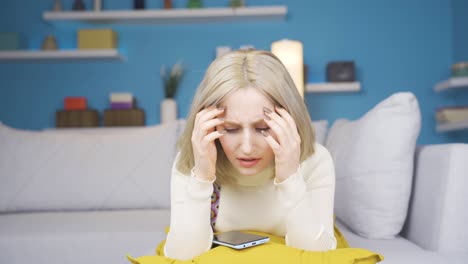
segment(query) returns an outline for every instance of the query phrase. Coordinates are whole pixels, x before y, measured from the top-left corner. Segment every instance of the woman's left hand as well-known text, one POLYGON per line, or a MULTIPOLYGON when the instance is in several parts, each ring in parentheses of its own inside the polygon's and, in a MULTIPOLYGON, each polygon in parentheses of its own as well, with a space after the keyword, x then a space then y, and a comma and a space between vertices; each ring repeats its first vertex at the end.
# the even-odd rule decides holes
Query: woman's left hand
POLYGON ((286 180, 298 170, 300 164, 301 144, 301 139, 297 129, 296 123, 290 114, 285 109, 275 106, 276 111, 272 111, 268 108, 264 108, 265 121, 270 128, 272 133, 269 133, 263 130, 262 132, 267 142, 273 151, 275 156, 276 182, 280 183, 286 180))

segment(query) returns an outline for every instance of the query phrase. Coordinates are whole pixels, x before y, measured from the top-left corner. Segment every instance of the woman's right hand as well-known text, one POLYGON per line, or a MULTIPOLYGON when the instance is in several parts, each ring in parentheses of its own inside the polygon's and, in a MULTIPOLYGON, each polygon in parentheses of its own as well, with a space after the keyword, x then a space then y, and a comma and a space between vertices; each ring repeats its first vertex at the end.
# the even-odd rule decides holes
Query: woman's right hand
POLYGON ((200 179, 208 181, 215 180, 217 152, 214 141, 225 134, 225 130, 219 131, 215 130, 216 126, 223 124, 224 120, 217 117, 224 113, 225 107, 219 107, 211 106, 204 109, 197 114, 195 120, 191 139, 195 164, 195 176, 200 179))

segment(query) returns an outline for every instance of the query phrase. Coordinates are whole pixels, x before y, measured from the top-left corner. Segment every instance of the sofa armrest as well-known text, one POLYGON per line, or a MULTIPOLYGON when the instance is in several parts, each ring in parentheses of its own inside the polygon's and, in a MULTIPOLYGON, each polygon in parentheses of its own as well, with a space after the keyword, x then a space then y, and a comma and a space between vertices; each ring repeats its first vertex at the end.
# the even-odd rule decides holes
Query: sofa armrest
POLYGON ((443 144, 439 145, 430 145, 419 147, 416 152, 412 195, 406 225, 402 235, 425 249, 436 251, 451 251, 468 252, 468 215, 467 211, 468 201, 468 155, 468 144, 443 144))

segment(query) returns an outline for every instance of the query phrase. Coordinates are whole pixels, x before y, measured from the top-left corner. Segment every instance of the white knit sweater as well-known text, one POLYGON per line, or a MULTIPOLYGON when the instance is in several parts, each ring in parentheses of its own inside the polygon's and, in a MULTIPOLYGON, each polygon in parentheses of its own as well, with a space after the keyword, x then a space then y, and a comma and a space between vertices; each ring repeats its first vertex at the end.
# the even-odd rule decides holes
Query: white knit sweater
MULTIPOLYGON (((216 224, 216 232, 222 232, 234 230, 252 230, 264 232, 279 236, 284 236, 287 245, 307 250, 323 251, 337 248, 333 225, 333 209, 335 185, 335 175, 333 161, 328 151, 321 145, 315 144, 315 153, 301 164, 299 170, 285 181, 279 184, 274 181, 274 168, 270 168, 257 175, 251 176, 233 175, 235 182, 221 185, 219 208, 216 224)), ((213 182, 199 180, 193 175, 184 175, 175 169, 177 157, 172 170, 171 189, 171 220, 165 248, 165 253, 167 257, 184 260, 193 258, 210 249, 212 242, 213 232, 210 224, 211 208, 211 196, 213 192, 213 182)))

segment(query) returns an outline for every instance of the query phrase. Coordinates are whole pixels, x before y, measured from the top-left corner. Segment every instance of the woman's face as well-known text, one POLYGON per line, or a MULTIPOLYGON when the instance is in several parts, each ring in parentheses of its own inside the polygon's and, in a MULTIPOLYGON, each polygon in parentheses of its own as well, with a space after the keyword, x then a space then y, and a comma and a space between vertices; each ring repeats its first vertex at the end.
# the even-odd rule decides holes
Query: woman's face
POLYGON ((274 154, 261 132, 263 130, 269 132, 275 139, 276 137, 269 128, 264 120, 264 107, 274 110, 274 105, 269 99, 254 88, 247 88, 245 89, 240 89, 228 96, 224 102, 220 105, 226 107, 224 114, 225 121, 224 125, 217 126, 217 130, 226 130, 226 134, 219 139, 222 147, 227 157, 233 166, 243 175, 247 176, 257 174, 274 163, 274 154))

